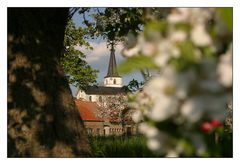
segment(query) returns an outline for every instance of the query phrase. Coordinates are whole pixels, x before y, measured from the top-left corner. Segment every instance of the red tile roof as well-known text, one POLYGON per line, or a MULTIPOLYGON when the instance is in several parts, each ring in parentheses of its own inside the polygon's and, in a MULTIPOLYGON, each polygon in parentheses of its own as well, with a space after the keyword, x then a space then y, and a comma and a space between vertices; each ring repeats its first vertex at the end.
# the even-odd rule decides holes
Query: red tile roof
POLYGON ((75 100, 75 102, 81 117, 83 121, 93 121, 102 122, 104 121, 100 118, 99 118, 95 115, 96 111, 98 108, 97 104, 93 102, 84 101, 80 100, 75 100))

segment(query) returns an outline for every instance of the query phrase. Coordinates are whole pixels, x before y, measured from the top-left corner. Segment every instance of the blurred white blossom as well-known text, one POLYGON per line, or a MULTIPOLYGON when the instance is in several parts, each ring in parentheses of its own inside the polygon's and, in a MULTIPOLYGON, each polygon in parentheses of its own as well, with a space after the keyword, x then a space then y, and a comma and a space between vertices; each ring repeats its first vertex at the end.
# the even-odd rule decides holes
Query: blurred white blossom
POLYGON ((201 117, 204 112, 204 108, 205 104, 204 103, 201 99, 202 98, 193 98, 186 100, 181 107, 181 111, 180 109, 181 114, 188 122, 193 123, 198 121, 201 117))
POLYGON ((148 148, 152 150, 153 151, 158 151, 161 147, 161 142, 156 138, 149 138, 147 142, 147 144, 148 148))
POLYGON ((157 66, 162 67, 166 66, 170 57, 169 54, 166 54, 162 53, 162 54, 155 57, 154 60, 154 61, 157 66))
POLYGON ((217 70, 219 77, 220 82, 223 86, 227 87, 231 87, 232 85, 232 49, 231 45, 229 49, 225 54, 220 57, 220 64, 219 62, 217 70))
POLYGON ((124 49, 122 53, 123 53, 123 55, 127 57, 131 57, 139 53, 140 49, 141 48, 137 45, 138 46, 132 47, 134 48, 124 49))
POLYGON ((162 95, 160 95, 156 101, 155 99, 155 103, 152 109, 148 111, 148 112, 147 116, 154 121, 162 121, 167 119, 177 112, 178 101, 175 98, 162 95))
POLYGON ((207 32, 206 31, 204 24, 198 24, 194 26, 192 31, 191 34, 191 38, 194 44, 197 46, 203 47, 204 46, 209 46, 212 42, 211 38, 207 32))
MULTIPOLYGON (((155 29, 149 36, 143 33, 139 34, 136 40, 136 45, 132 48, 124 50, 123 53, 126 57, 136 56, 140 54, 153 58, 155 64, 158 68, 158 74, 147 81, 141 91, 137 92, 134 106, 135 112, 132 117, 135 122, 139 124, 139 132, 143 134, 147 137, 147 144, 150 149, 154 151, 160 151, 164 153, 166 157, 177 157, 186 152, 185 148, 188 144, 190 139, 194 151, 193 155, 202 156, 206 153, 207 146, 201 133, 196 132, 197 125, 207 119, 213 119, 222 122, 226 119, 227 112, 226 110, 231 94, 226 88, 232 88, 232 47, 230 42, 229 50, 224 54, 220 56, 216 54, 221 46, 220 41, 215 41, 209 30, 209 22, 213 21, 216 30, 223 29, 221 21, 216 15, 216 10, 213 8, 174 8, 166 18, 168 25, 163 34, 155 29), (165 122, 169 122, 176 127, 174 129, 162 130, 157 127, 153 123, 160 125, 165 122), (179 131, 177 138, 167 132, 179 131)), ((224 31, 224 35, 228 34, 224 31)))
POLYGON ((175 31, 169 34, 171 35, 169 37, 172 42, 182 42, 186 40, 187 36, 186 32, 182 30, 179 30, 175 31))
POLYGON ((169 150, 166 155, 166 157, 178 157, 180 155, 175 151, 177 150, 169 150))
POLYGON ((137 123, 141 121, 143 117, 141 111, 135 111, 132 115, 132 117, 133 121, 137 123))
POLYGON ((143 55, 150 56, 154 55, 156 51, 156 47, 153 43, 149 42, 145 42, 142 47, 142 51, 141 51, 143 55))
POLYGON ((140 125, 139 123, 139 132, 146 135, 148 138, 154 138, 158 136, 159 134, 159 133, 158 129, 154 127, 149 125, 150 124, 145 123, 141 123, 140 125))
POLYGON ((167 21, 170 23, 174 23, 172 24, 176 23, 183 22, 187 21, 189 14, 189 8, 179 8, 177 9, 173 9, 172 13, 168 16, 167 21))

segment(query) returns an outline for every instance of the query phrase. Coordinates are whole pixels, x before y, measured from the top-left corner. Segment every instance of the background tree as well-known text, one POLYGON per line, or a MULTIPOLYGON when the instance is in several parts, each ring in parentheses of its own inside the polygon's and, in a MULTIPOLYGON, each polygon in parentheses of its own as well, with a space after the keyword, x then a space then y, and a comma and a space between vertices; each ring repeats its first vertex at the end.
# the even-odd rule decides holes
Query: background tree
MULTIPOLYGON (((154 18, 163 19, 169 11, 168 7, 164 9, 156 8, 80 8, 79 13, 81 15, 83 15, 83 23, 88 27, 91 32, 89 37, 101 37, 109 42, 118 42, 125 41, 127 35, 130 34, 136 35, 143 30, 143 27, 145 23, 154 18), (90 17, 92 20, 86 19, 90 17)), ((128 45, 129 47, 134 46, 132 45, 128 45)))
POLYGON ((102 97, 102 101, 103 100, 101 104, 100 103, 101 107, 99 114, 99 117, 104 118, 108 118, 120 120, 119 119, 122 110, 126 108, 127 108, 127 96, 122 94, 119 94, 115 96, 108 96, 102 97))
POLYGON ((39 9, 35 8, 9 8, 8 11, 8 157, 84 157, 92 155, 84 127, 76 107, 70 90, 69 85, 64 73, 59 64, 59 60, 62 56, 64 39, 64 34, 69 12, 69 8, 43 8, 39 9))
POLYGON ((86 39, 86 35, 88 31, 86 28, 82 28, 82 27, 77 28, 70 18, 69 17, 68 23, 65 30, 64 44, 65 50, 64 49, 64 54, 61 58, 60 62, 67 76, 69 83, 74 85, 82 89, 86 88, 86 86, 95 84, 98 70, 93 70, 89 64, 84 60, 86 58, 85 54, 81 51, 80 52, 79 47, 83 47, 85 49, 92 49, 92 48, 89 44, 86 39))
POLYGON ((134 79, 132 80, 131 80, 127 86, 124 86, 125 89, 126 87, 126 91, 131 92, 133 93, 138 91, 143 87, 144 83, 142 82, 138 82, 138 81, 134 79))
POLYGON ((106 96, 102 97, 102 103, 101 103, 97 113, 100 118, 106 119, 114 121, 121 123, 121 124, 124 129, 124 125, 128 123, 132 123, 132 117, 133 110, 128 107, 128 98, 126 94, 126 93, 124 94, 119 94, 115 96, 106 96))

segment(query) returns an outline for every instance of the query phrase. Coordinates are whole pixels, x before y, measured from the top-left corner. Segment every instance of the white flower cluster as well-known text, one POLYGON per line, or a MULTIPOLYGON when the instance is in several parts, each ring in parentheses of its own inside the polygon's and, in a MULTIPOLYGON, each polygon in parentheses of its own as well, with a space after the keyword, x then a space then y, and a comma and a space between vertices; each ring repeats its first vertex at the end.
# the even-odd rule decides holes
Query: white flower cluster
POLYGON ((228 51, 223 55, 220 57, 220 61, 218 65, 217 71, 219 76, 220 82, 223 86, 227 87, 231 87, 232 85, 232 62, 233 64, 232 57, 232 46, 230 46, 228 51))
POLYGON ((181 142, 175 142, 175 145, 167 145, 168 142, 172 144, 171 136, 167 133, 147 123, 151 122, 160 124, 168 120, 180 127, 182 136, 191 139, 196 151, 194 154, 201 156, 206 149, 203 138, 196 132, 192 131, 196 125, 204 119, 215 119, 220 121, 224 121, 226 116, 226 106, 232 94, 224 89, 232 87, 232 56, 231 45, 225 54, 220 56, 220 61, 215 57, 206 57, 203 50, 206 47, 213 55, 215 52, 215 46, 212 38, 207 29, 208 20, 213 19, 215 10, 211 8, 177 8, 170 13, 167 18, 168 27, 166 35, 158 34, 154 31, 154 35, 157 39, 149 41, 144 34, 140 34, 134 47, 123 50, 123 54, 127 57, 135 56, 139 54, 152 57, 160 70, 160 76, 152 77, 145 85, 142 91, 136 94, 136 100, 130 106, 136 110, 133 116, 133 121, 140 123, 139 128, 140 133, 143 133, 148 139, 148 147, 154 151, 163 151, 168 157, 175 157, 184 152, 181 146, 181 142), (181 61, 187 58, 182 50, 180 45, 189 41, 193 47, 187 48, 193 52, 193 61, 197 63, 200 67, 198 70, 191 67, 185 67, 188 69, 178 70, 176 66, 170 62, 173 59, 181 61), (190 30, 179 29, 177 25, 182 24, 190 28, 190 30), (189 131, 191 133, 185 134, 189 131))

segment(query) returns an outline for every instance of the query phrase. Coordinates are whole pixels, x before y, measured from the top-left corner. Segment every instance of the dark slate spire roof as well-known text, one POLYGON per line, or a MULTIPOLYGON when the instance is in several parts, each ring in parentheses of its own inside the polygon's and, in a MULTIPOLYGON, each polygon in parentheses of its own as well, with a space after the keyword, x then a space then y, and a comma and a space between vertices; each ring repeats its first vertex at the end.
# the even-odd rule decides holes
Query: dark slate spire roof
POLYGON ((108 71, 107 76, 106 74, 105 78, 108 77, 120 77, 117 71, 117 68, 115 56, 115 50, 113 46, 112 44, 111 48, 110 52, 111 50, 109 62, 108 71))

